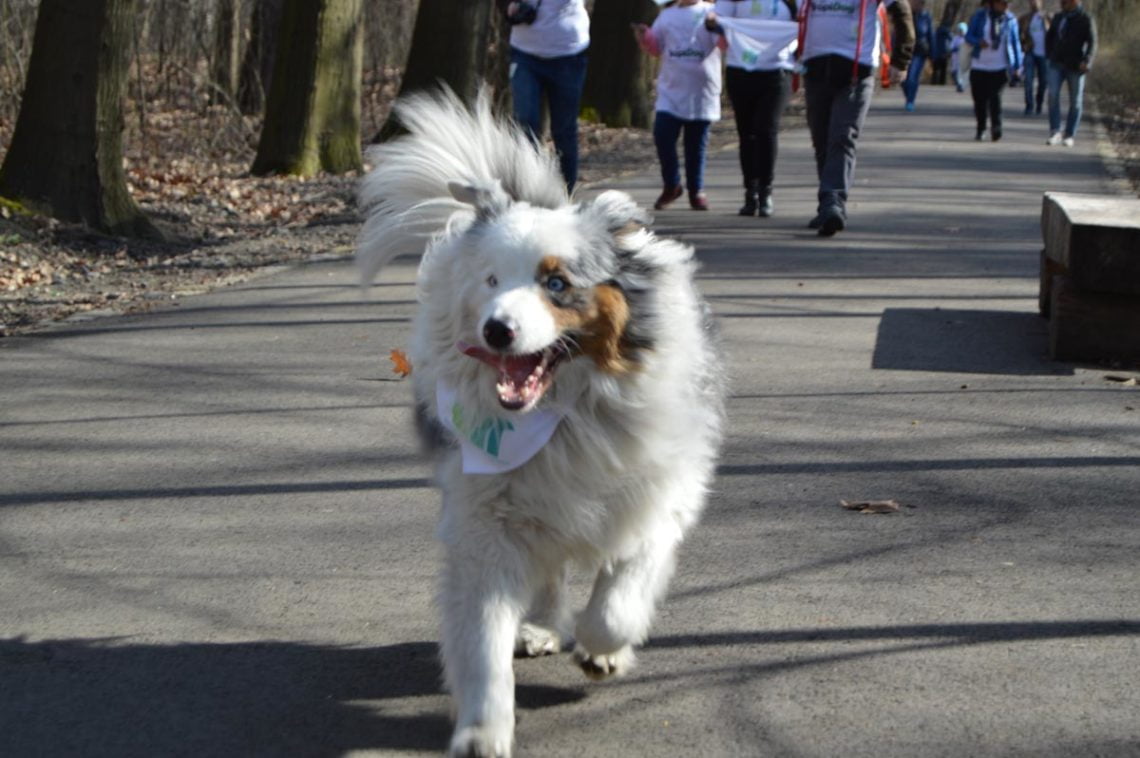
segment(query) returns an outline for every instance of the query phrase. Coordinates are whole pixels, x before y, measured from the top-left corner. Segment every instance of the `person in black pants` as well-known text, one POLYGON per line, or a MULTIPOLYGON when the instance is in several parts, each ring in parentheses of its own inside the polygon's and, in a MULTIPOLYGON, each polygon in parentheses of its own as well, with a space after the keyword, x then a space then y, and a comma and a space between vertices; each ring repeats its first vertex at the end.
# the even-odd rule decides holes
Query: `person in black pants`
POLYGON ((775 212, 772 195, 781 116, 791 95, 791 76, 795 65, 793 44, 781 47, 774 45, 759 54, 752 50, 743 50, 733 43, 734 37, 726 34, 720 20, 730 24, 737 19, 790 25, 798 17, 796 0, 767 0, 760 2, 745 0, 717 0, 713 13, 706 18, 706 28, 728 37, 725 81, 728 97, 733 109, 739 141, 739 158, 745 186, 744 204, 739 211, 739 215, 769 217, 775 212))
POLYGON ((1017 19, 1008 9, 1008 0, 987 0, 971 19, 965 38, 973 47, 970 82, 977 125, 976 139, 980 141, 985 137, 988 118, 993 142, 1002 138, 1002 95, 1011 75, 1022 66, 1022 54, 1017 19))

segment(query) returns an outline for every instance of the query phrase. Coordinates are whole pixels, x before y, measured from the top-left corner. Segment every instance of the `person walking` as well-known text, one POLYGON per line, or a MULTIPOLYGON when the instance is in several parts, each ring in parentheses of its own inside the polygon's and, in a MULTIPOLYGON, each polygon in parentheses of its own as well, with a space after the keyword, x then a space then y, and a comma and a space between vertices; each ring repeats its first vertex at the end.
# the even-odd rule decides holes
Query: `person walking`
POLYGON ((1021 16, 1018 21, 1024 56, 1024 72, 1023 81, 1025 100, 1025 115, 1041 114, 1047 83, 1046 34, 1049 27, 1049 20, 1042 10, 1042 0, 1029 0, 1029 11, 1021 16), (1036 95, 1034 96, 1034 85, 1036 81, 1036 95))
POLYGON ((649 54, 662 59, 656 83, 657 94, 653 132, 664 184, 663 191, 654 204, 655 209, 662 210, 683 194, 677 150, 677 141, 683 132, 685 180, 690 206, 693 210, 706 211, 709 207, 707 197, 702 187, 710 125, 720 118, 721 78, 722 63, 718 35, 706 28, 705 20, 713 5, 697 0, 678 0, 674 5, 661 9, 651 28, 642 23, 632 25, 639 44, 649 54))
POLYGON ((915 37, 910 5, 904 0, 853 0, 849 2, 824 2, 820 0, 805 0, 800 12, 801 30, 800 34, 806 113, 819 179, 817 214, 808 224, 822 236, 832 236, 846 227, 848 198, 853 182, 856 159, 856 144, 869 109, 874 88, 873 67, 876 63, 876 16, 879 3, 886 6, 893 27, 891 67, 897 80, 909 69, 915 37))
POLYGON ((915 102, 926 64, 934 52, 934 28, 932 15, 925 7, 925 0, 909 0, 911 8, 915 33, 915 41, 914 50, 906 78, 902 85, 904 94, 906 99, 905 110, 909 112, 914 111, 916 106, 915 102))
POLYGON ((950 63, 952 76, 957 92, 965 92, 965 77, 968 72, 970 59, 969 48, 965 44, 964 39, 969 26, 964 22, 960 22, 954 27, 953 36, 950 45, 951 62, 950 63), (964 56, 961 51, 965 45, 967 50, 964 56))
POLYGON ((572 191, 577 180, 579 158, 578 139, 578 115, 587 66, 587 51, 590 43, 589 20, 584 0, 536 0, 531 2, 498 0, 510 24, 510 80, 514 116, 535 142, 539 141, 542 129, 543 100, 548 104, 551 136, 559 159, 560 169, 568 189, 572 191))
POLYGON ((1012 74, 1021 68, 1022 56, 1017 19, 1008 9, 1008 0, 985 0, 984 4, 971 18, 965 38, 972 46, 972 62, 970 74, 970 84, 977 124, 976 139, 980 141, 985 137, 988 116, 991 140, 996 142, 1002 138, 1002 94, 1012 74))
POLYGON ((725 35, 721 20, 730 25, 744 19, 752 26, 729 36, 726 52, 725 85, 733 110, 739 143, 739 158, 745 190, 744 203, 738 215, 768 217, 774 214, 773 187, 781 116, 789 100, 796 42, 794 23, 798 14, 795 0, 716 0, 713 12, 706 17, 706 25, 713 31, 725 35), (777 29, 782 25, 792 28, 789 44, 751 45, 746 34, 748 30, 770 27, 777 29))
POLYGON ((931 85, 944 86, 947 82, 947 70, 951 55, 951 45, 953 38, 953 33, 950 26, 942 23, 934 32, 934 47, 932 55, 931 85))
POLYGON ((1081 0, 1061 0, 1061 12, 1054 16, 1046 35, 1049 121, 1050 135, 1046 143, 1050 145, 1062 144, 1072 148, 1082 114, 1085 77, 1092 66, 1097 50, 1097 32, 1095 21, 1083 8, 1081 0), (1061 132, 1060 92, 1062 84, 1067 85, 1069 97, 1065 131, 1061 132))

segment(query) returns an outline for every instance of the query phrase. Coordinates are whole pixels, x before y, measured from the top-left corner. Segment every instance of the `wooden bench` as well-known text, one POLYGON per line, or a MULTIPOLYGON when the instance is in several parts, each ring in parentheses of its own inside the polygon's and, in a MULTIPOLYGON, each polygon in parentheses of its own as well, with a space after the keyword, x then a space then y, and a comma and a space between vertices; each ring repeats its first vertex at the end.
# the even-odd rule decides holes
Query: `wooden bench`
POLYGON ((1049 332, 1050 355, 1053 360, 1118 364, 1140 364, 1140 198, 1086 195, 1049 192, 1044 195, 1041 224, 1045 247, 1041 255, 1039 308, 1050 321, 1049 332))

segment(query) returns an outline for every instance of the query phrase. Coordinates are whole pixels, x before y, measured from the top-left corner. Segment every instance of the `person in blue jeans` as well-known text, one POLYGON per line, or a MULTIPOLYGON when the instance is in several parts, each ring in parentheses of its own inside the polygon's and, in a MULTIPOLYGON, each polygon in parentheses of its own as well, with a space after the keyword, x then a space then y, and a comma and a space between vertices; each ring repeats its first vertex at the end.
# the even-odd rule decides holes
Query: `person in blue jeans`
POLYGON ((572 191, 577 180, 579 158, 578 139, 578 120, 582 91, 586 73, 589 42, 589 20, 584 0, 533 0, 526 2, 498 0, 511 24, 509 73, 515 119, 521 124, 536 143, 540 141, 543 99, 549 106, 551 135, 568 191, 572 191))
POLYGON ((1019 28, 1024 56, 1024 81, 1025 115, 1041 114, 1047 83, 1046 35, 1049 27, 1048 18, 1042 10, 1042 0, 1029 0, 1029 11, 1019 18, 1019 28), (1034 95, 1034 85, 1036 81, 1036 95, 1034 95))
POLYGON ((932 15, 925 7, 925 0, 910 0, 915 36, 915 43, 914 52, 902 87, 906 100, 905 110, 910 111, 915 111, 915 103, 920 83, 927 61, 932 56, 934 45, 934 28, 932 15))
POLYGON ((1085 75, 1091 69, 1097 48, 1097 32, 1095 22, 1082 6, 1081 0, 1061 0, 1061 12, 1054 16, 1046 36, 1049 116, 1050 136, 1046 143, 1050 145, 1062 144, 1072 148, 1082 114, 1085 75), (1061 115, 1060 92, 1063 83, 1068 85, 1069 106, 1064 133, 1061 132, 1061 115))

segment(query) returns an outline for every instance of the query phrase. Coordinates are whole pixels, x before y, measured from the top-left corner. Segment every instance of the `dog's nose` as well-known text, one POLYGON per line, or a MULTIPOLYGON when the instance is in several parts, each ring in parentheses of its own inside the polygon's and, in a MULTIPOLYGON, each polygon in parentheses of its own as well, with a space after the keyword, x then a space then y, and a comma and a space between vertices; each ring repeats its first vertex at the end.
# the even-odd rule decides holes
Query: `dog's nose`
POLYGON ((490 319, 484 324, 483 331, 483 336, 487 344, 491 347, 498 350, 504 350, 510 346, 515 337, 514 331, 505 323, 496 319, 490 319))

